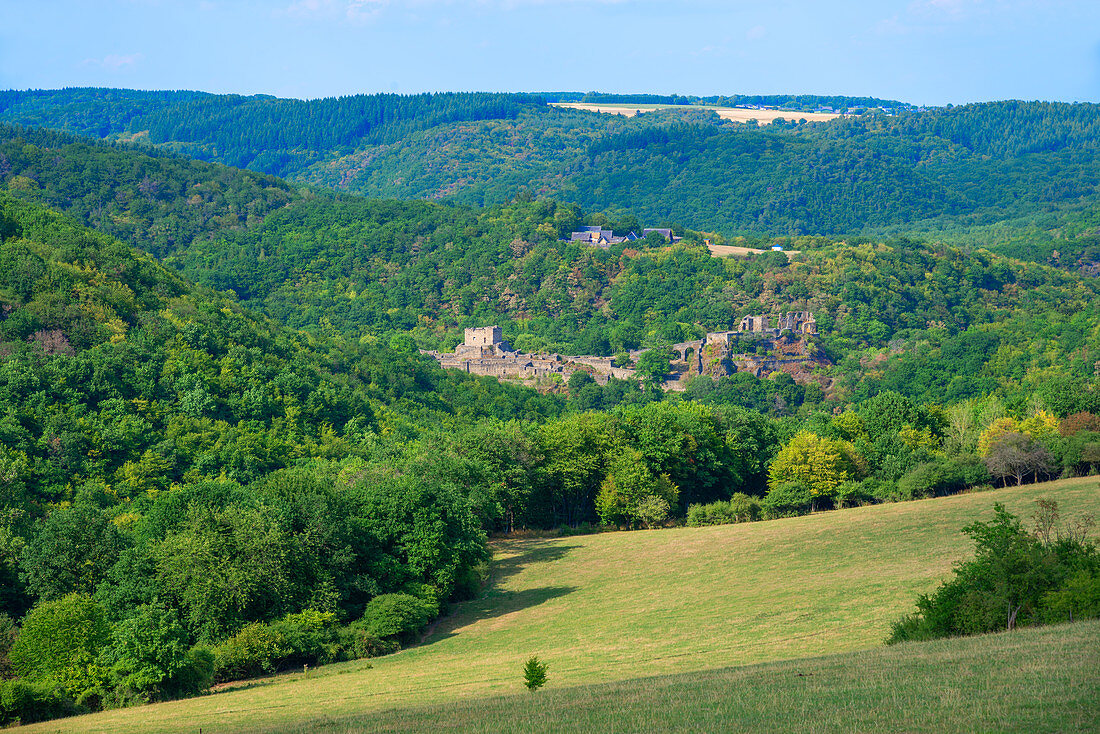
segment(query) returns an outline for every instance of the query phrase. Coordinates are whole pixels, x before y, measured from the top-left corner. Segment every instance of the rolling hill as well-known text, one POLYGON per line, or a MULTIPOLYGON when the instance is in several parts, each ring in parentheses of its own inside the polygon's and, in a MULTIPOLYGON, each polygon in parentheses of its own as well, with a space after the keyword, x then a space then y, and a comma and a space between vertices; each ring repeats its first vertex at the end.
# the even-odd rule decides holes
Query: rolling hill
POLYGON ((498 418, 515 418, 514 408, 560 412, 560 403, 533 391, 442 371, 430 360, 382 345, 350 344, 337 337, 311 337, 242 307, 233 299, 193 285, 146 254, 51 211, 0 192, 0 396, 5 410, 0 426, 0 457, 5 463, 3 507, 30 508, 30 520, 49 503, 71 501, 85 483, 113 485, 116 500, 125 501, 183 482, 221 476, 246 481, 313 456, 352 455, 353 445, 380 431, 376 412, 433 422, 468 411, 467 420, 503 409, 498 418))
MULTIPOLYGON (((734 328, 743 315, 764 312, 812 310, 821 324, 820 349, 842 368, 847 394, 862 398, 887 387, 925 400, 954 401, 993 391, 1014 394, 1051 366, 1087 381, 1099 356, 1095 326, 1100 287, 1094 277, 973 250, 903 238, 882 240, 803 238, 781 242, 802 252, 789 264, 787 257, 711 258, 699 233, 685 231, 685 241, 672 249, 644 244, 603 250, 559 241, 582 223, 598 223, 624 231, 642 226, 637 217, 588 214, 574 206, 538 200, 481 208, 435 202, 381 200, 303 190, 273 177, 165 154, 92 142, 59 133, 0 126, 0 153, 7 168, 0 178, 13 196, 61 209, 89 225, 154 254, 199 284, 235 292, 241 302, 293 327, 387 342, 396 333, 409 333, 421 349, 450 349, 461 340, 463 328, 497 323, 520 350, 609 355, 639 347, 698 338, 702 332, 734 328)), ((1083 214, 1074 240, 1049 245, 1087 259, 1091 230, 1083 214)), ((1018 238, 1005 252, 1023 254, 1026 241, 1018 238)))
POLYGON ((628 118, 552 107, 532 95, 459 94, 358 96, 308 101, 188 92, 143 92, 105 88, 0 92, 0 121, 60 129, 95 137, 135 141, 201 158, 369 196, 442 199, 478 205, 503 203, 522 193, 572 202, 589 209, 627 209, 652 223, 669 222, 726 234, 843 235, 938 219, 938 227, 964 229, 1084 205, 1097 191, 1099 105, 1004 101, 922 111, 910 109, 807 124, 792 122, 761 127, 723 120, 703 106, 683 106, 628 118))

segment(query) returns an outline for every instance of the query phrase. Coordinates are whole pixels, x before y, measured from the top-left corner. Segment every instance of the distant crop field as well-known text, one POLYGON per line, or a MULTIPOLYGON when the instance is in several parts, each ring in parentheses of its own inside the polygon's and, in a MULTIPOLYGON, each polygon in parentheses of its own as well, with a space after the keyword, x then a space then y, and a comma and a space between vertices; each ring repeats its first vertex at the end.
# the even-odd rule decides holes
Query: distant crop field
POLYGON ((714 111, 723 119, 741 122, 746 122, 754 119, 763 124, 770 123, 777 119, 790 120, 824 121, 834 119, 843 115, 833 113, 799 112, 776 110, 684 105, 642 105, 607 103, 596 104, 590 103, 573 103, 560 102, 551 104, 558 107, 629 116, 661 109, 704 110, 714 111))
MULTIPOLYGON (((497 541, 492 583, 480 599, 457 605, 420 646, 390 656, 244 683, 207 697, 97 714, 29 727, 26 731, 143 732, 266 730, 334 731, 439 729, 440 711, 482 711, 492 725, 467 720, 467 729, 509 729, 500 724, 512 711, 511 694, 545 696, 537 701, 578 701, 595 719, 563 714, 563 729, 550 714, 533 730, 583 730, 596 720, 600 729, 616 730, 610 710, 621 702, 604 694, 618 690, 643 713, 674 683, 630 680, 674 675, 686 683, 673 695, 681 711, 725 696, 740 697, 740 681, 747 680, 746 696, 772 686, 769 701, 810 717, 823 697, 846 711, 833 728, 863 729, 869 706, 915 707, 893 730, 929 730, 919 711, 920 696, 900 695, 908 675, 920 678, 927 696, 940 681, 954 716, 967 716, 974 696, 1001 697, 1003 688, 985 674, 995 667, 978 648, 928 647, 882 648, 891 622, 912 609, 916 593, 931 591, 972 548, 959 528, 977 519, 989 519, 998 500, 1026 519, 1040 496, 1057 500, 1065 516, 1100 511, 1100 481, 1093 477, 922 501, 863 507, 768 522, 699 528, 609 533, 578 537, 497 541), (524 692, 520 668, 531 654, 550 664, 548 687, 534 695, 524 692), (959 659, 958 679, 928 675, 959 659), (858 651, 868 653, 837 661, 808 658, 858 651), (827 682, 863 676, 867 681, 847 680, 834 696, 827 682), (740 665, 777 664, 744 674, 740 665), (812 682, 797 678, 797 671, 812 672, 812 682), (419 713, 399 711, 427 706, 419 713)), ((1003 667, 1026 667, 1041 676, 1060 664, 1059 650, 1081 644, 1076 638, 1028 652, 996 652, 1008 656, 1003 667)), ((1004 683, 1004 695, 1026 693, 1030 672, 1004 683)), ((1035 730, 996 718, 976 729, 1035 730)), ((681 721, 683 730, 711 730, 714 718, 681 721)), ((636 730, 638 720, 626 717, 618 730, 636 730)), ((531 722, 539 718, 514 699, 531 722)), ((723 710, 737 712, 742 704, 727 702, 723 710)), ((1026 635, 1008 636, 1009 648, 1026 635)), ((1084 628, 1095 641, 1096 625, 1084 628)), ((828 718, 815 730, 829 730, 828 718)), ((1079 730, 1071 725, 1049 729, 1079 730)))
MULTIPOLYGON (((708 249, 713 256, 718 257, 727 257, 731 255, 739 255, 762 254, 771 250, 767 250, 727 245, 713 245, 708 245, 708 249)), ((801 251, 794 250, 783 250, 790 260, 801 251)))

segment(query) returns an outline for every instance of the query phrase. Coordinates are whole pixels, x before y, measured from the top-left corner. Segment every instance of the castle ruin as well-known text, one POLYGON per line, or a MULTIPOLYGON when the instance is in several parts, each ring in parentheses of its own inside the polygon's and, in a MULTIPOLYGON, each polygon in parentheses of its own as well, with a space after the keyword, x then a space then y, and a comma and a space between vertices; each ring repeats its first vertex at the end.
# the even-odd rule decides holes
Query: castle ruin
MULTIPOLYGON (((758 376, 779 370, 789 371, 811 367, 812 360, 806 350, 805 337, 817 334, 816 322, 810 312, 792 312, 777 315, 774 320, 766 315, 744 316, 736 330, 707 333, 703 339, 670 345, 673 353, 672 372, 663 387, 673 390, 682 389, 689 377, 705 374, 718 377, 740 371, 747 371, 758 376)), ((453 353, 423 352, 437 360, 442 367, 505 380, 536 381, 556 375, 564 382, 574 371, 585 370, 600 384, 606 384, 611 377, 626 379, 635 377, 634 370, 614 365, 613 358, 594 356, 568 356, 557 354, 526 354, 516 351, 504 340, 501 328, 496 325, 465 329, 464 343, 457 346, 453 353)), ((647 350, 630 351, 631 360, 635 360, 647 350)))

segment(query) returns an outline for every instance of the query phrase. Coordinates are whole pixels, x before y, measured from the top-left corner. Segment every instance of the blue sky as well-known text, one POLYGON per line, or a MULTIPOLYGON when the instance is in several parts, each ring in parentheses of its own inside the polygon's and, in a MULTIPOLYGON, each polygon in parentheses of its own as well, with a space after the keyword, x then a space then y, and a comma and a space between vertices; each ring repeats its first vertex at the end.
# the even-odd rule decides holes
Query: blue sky
POLYGON ((929 105, 1012 98, 1100 102, 1100 0, 725 0, 152 0, 0 0, 0 89, 100 86, 269 94, 307 98, 357 93, 462 90, 514 91, 585 90, 695 94, 792 93, 868 95, 929 105))

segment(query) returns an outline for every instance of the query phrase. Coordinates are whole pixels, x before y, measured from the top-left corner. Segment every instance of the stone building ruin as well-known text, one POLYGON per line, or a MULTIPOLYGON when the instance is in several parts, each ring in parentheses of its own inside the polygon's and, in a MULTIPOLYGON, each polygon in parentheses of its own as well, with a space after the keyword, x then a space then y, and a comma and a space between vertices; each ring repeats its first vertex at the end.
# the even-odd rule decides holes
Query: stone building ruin
MULTIPOLYGON (((816 322, 811 312, 789 312, 773 317, 766 315, 744 316, 736 330, 707 333, 703 339, 671 345, 673 355, 672 372, 663 387, 673 390, 682 389, 690 377, 704 374, 719 377, 739 371, 747 371, 758 376, 779 370, 811 369, 813 360, 807 352, 805 337, 817 334, 816 322)), ((635 370, 615 366, 612 358, 595 356, 568 356, 557 354, 526 354, 516 351, 504 340, 501 328, 496 325, 465 329, 464 343, 457 346, 453 353, 423 352, 437 360, 442 367, 456 369, 472 374, 490 376, 505 380, 536 381, 556 375, 564 382, 575 371, 582 370, 591 374, 598 383, 605 384, 611 377, 626 379, 635 377, 635 370)), ((647 350, 630 351, 631 360, 635 360, 647 350)))
POLYGON ((781 335, 783 331, 789 331, 793 334, 817 334, 816 322, 811 312, 790 312, 778 315, 774 329, 770 324, 772 318, 766 315, 752 316, 745 316, 740 322, 737 332, 741 334, 759 335, 775 337, 781 335))

